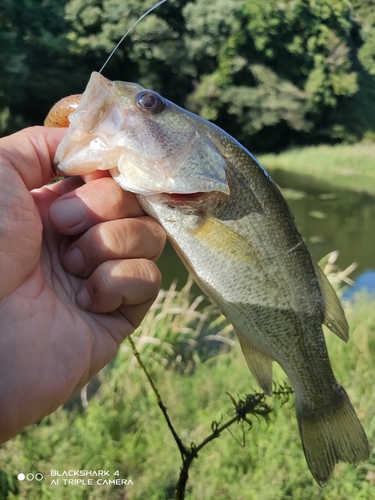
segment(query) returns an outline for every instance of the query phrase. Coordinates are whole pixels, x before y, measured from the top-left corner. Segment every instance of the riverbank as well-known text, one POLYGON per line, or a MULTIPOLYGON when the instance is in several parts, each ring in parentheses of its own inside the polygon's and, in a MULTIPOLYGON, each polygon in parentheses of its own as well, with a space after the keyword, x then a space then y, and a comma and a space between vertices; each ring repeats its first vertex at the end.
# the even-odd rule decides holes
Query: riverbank
POLYGON ((278 169, 311 176, 333 186, 365 193, 375 196, 375 143, 359 143, 351 145, 337 145, 333 146, 323 145, 294 149, 278 154, 259 155, 258 159, 270 173, 278 169))
MULTIPOLYGON (((100 374, 101 386, 91 395, 86 409, 77 403, 68 410, 61 408, 38 424, 28 427, 22 434, 0 447, 0 498, 15 500, 107 500, 126 496, 127 500, 153 500, 172 499, 181 463, 180 454, 144 374, 135 361, 129 343, 125 340, 115 361, 100 374), (17 472, 44 475, 44 481, 18 481, 17 472), (78 476, 73 471, 82 471, 78 476)), ((249 372, 238 345, 215 309, 197 310, 197 299, 191 298, 188 285, 180 292, 163 292, 133 337, 142 358, 151 373, 178 434, 188 448, 192 442, 198 445, 219 426, 233 418, 235 411, 227 391, 236 399, 258 389, 249 372)), ((375 498, 374 458, 356 467, 348 464, 338 465, 329 484, 322 491, 315 483, 306 465, 295 419, 294 396, 287 401, 276 396, 265 401, 274 408, 269 423, 259 416, 251 415, 248 423, 233 423, 230 432, 225 431, 201 450, 190 471, 186 499, 225 500, 229 498, 248 500, 312 500, 371 500, 375 498)), ((372 443, 375 429, 373 382, 375 375, 373 334, 375 330, 375 311, 373 299, 362 294, 354 303, 348 304, 346 310, 351 333, 349 345, 327 332, 328 347, 336 377, 345 386, 372 443)), ((286 377, 274 362, 274 381, 282 384, 286 377)))

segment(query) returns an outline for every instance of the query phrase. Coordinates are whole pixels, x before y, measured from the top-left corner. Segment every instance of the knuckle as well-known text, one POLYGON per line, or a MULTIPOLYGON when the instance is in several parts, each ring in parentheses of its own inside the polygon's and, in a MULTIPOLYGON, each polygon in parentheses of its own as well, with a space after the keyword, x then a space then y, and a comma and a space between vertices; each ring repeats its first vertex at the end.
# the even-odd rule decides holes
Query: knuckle
POLYGON ((150 295, 152 296, 157 295, 161 285, 162 277, 159 269, 153 261, 144 259, 140 261, 141 266, 142 270, 142 276, 144 280, 148 282, 150 289, 150 295))
POLYGON ((166 234, 164 230, 156 220, 149 217, 141 217, 139 223, 140 221, 140 237, 145 241, 148 246, 148 253, 151 258, 156 260, 160 255, 164 247, 166 240, 166 234))
POLYGON ((100 296, 111 293, 112 285, 111 269, 110 262, 106 262, 98 267, 92 276, 93 280, 92 286, 97 296, 100 296))
POLYGON ((137 217, 124 219, 101 225, 100 232, 101 244, 109 255, 120 258, 149 258, 155 260, 159 257, 164 247, 166 237, 165 233, 156 221, 148 217, 137 217))
POLYGON ((125 252, 124 246, 126 246, 126 238, 121 237, 123 233, 121 230, 121 226, 110 224, 104 223, 100 225, 98 233, 98 243, 102 250, 108 251, 114 256, 120 255, 125 252))

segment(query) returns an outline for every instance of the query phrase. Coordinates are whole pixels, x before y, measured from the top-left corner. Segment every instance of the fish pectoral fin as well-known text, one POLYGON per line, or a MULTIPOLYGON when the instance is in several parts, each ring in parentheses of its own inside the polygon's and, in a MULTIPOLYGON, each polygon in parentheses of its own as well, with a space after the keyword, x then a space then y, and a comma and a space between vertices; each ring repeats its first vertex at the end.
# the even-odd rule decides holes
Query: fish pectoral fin
POLYGON ((222 222, 213 217, 205 216, 202 217, 198 226, 196 229, 191 229, 190 231, 195 237, 203 242, 212 249, 219 253, 225 253, 230 258, 234 258, 243 261, 253 263, 259 260, 259 252, 244 238, 222 222))
POLYGON ((250 370, 260 387, 267 395, 272 396, 272 359, 263 354, 248 341, 245 336, 236 332, 247 364, 250 370))
POLYGON ((349 338, 349 329, 341 303, 336 293, 328 279, 318 264, 314 263, 315 269, 324 301, 325 312, 323 325, 324 324, 341 339, 347 342, 349 338))

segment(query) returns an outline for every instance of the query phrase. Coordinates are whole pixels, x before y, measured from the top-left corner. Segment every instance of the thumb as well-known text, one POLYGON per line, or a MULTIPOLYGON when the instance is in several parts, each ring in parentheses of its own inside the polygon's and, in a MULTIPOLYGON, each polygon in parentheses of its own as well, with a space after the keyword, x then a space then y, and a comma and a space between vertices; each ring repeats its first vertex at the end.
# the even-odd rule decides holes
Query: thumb
POLYGON ((0 274, 1 278, 0 287, 0 299, 6 297, 16 289, 29 277, 36 267, 40 256, 43 229, 38 210, 29 191, 46 183, 52 176, 51 162, 58 144, 62 137, 64 130, 33 127, 4 138, 0 139, 0 274))
POLYGON ((52 166, 57 146, 60 142, 66 130, 65 128, 51 128, 36 126, 25 129, 6 137, 0 139, 0 165, 12 168, 17 171, 26 187, 29 190, 40 187, 48 182, 53 176, 52 166))

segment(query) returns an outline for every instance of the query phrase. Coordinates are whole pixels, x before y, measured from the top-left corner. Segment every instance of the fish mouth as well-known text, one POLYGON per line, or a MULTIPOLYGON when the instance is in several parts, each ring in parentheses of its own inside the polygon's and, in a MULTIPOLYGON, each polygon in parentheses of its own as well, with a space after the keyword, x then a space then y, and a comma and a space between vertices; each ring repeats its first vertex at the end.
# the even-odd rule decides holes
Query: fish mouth
POLYGON ((188 203, 197 203, 201 202, 204 198, 206 198, 209 193, 205 192, 197 192, 193 193, 189 193, 187 194, 181 193, 164 193, 167 197, 169 201, 173 202, 173 204, 178 205, 182 205, 188 203))
POLYGON ((157 203, 163 204, 173 208, 178 208, 196 211, 206 210, 208 207, 212 208, 227 198, 227 195, 219 191, 212 190, 207 192, 199 191, 191 193, 163 193, 155 196, 159 198, 157 203))

